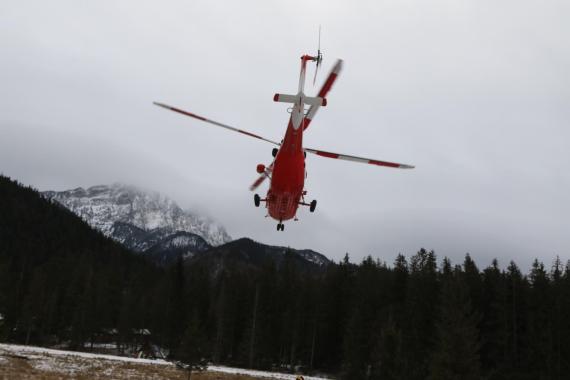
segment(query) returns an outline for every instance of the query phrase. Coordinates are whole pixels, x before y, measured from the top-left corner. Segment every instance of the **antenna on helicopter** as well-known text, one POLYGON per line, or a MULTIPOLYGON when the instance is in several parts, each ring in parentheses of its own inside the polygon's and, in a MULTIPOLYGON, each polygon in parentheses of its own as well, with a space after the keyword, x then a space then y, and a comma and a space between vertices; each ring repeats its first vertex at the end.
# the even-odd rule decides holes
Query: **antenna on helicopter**
POLYGON ((313 82, 313 86, 314 86, 316 81, 318 70, 322 62, 323 57, 322 53, 320 49, 321 31, 321 25, 319 25, 318 42, 318 51, 316 59, 316 68, 313 82))

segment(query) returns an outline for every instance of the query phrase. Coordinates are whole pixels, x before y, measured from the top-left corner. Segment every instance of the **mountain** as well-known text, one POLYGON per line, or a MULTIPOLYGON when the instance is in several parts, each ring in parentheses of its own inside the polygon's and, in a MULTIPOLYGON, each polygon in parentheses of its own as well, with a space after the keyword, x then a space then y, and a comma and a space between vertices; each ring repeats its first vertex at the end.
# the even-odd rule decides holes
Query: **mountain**
POLYGON ((265 245, 246 238, 233 241, 223 228, 214 222, 183 210, 174 201, 154 192, 147 192, 132 186, 116 184, 110 186, 100 185, 86 189, 80 188, 60 192, 50 191, 42 192, 43 196, 62 205, 83 219, 91 226, 136 252, 161 265, 172 264, 180 254, 186 261, 199 254, 191 263, 207 263, 216 267, 222 262, 234 262, 240 265, 258 267, 269 260, 274 260, 278 267, 283 262, 286 252, 292 253, 290 257, 300 269, 312 272, 325 268, 330 262, 325 256, 310 250, 296 250, 288 248, 265 245))
POLYGON ((185 259, 191 257, 195 254, 207 251, 212 248, 201 236, 183 231, 179 231, 168 236, 146 250, 143 254, 153 261, 162 265, 167 265, 173 262, 177 257, 181 256, 185 259))
POLYGON ((299 271, 310 273, 316 273, 324 271, 332 262, 323 255, 317 252, 310 250, 298 250, 287 247, 265 245, 254 241, 248 238, 241 238, 223 245, 216 247, 192 256, 188 261, 189 265, 195 265, 200 264, 210 268, 214 274, 221 269, 229 266, 233 268, 239 267, 256 268, 260 268, 269 263, 274 263, 277 269, 281 268, 286 261, 291 262, 299 271))
POLYGON ((42 192, 43 196, 64 206, 83 219, 90 225, 134 251, 144 253, 154 257, 162 255, 158 253, 160 247, 171 253, 175 252, 188 256, 231 241, 230 237, 223 227, 208 219, 196 215, 182 209, 172 200, 156 192, 144 191, 132 186, 114 184, 110 186, 102 185, 94 186, 86 189, 80 188, 60 192, 50 191, 42 192))

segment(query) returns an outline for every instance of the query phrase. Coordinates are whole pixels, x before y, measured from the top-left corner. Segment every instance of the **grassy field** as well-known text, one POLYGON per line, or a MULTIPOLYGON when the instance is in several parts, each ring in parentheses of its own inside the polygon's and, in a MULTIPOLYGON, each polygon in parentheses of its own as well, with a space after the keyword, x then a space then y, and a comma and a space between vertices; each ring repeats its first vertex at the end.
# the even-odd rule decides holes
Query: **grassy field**
MULTIPOLYGON (((11 380, 20 379, 65 380, 72 379, 85 380, 92 379, 121 380, 125 379, 166 380, 189 380, 189 372, 178 368, 171 363, 159 360, 136 359, 123 357, 47 349, 36 347, 0 344, 0 380, 11 380)), ((268 379, 295 380, 294 375, 245 370, 226 367, 214 367, 204 372, 192 372, 190 380, 243 380, 268 379)), ((306 380, 318 380, 317 378, 305 377, 306 380)))
MULTIPOLYGON (((72 357, 61 357, 49 361, 49 365, 41 365, 23 357, 5 357, 0 357, 0 379, 5 380, 26 379, 59 380, 75 379, 80 380, 98 379, 121 380, 125 379, 180 380, 185 380, 189 378, 188 373, 173 366, 119 362, 113 362, 102 360, 97 360, 72 357)), ((243 380, 260 379, 255 377, 233 374, 228 374, 213 372, 204 372, 191 374, 191 380, 243 380)))

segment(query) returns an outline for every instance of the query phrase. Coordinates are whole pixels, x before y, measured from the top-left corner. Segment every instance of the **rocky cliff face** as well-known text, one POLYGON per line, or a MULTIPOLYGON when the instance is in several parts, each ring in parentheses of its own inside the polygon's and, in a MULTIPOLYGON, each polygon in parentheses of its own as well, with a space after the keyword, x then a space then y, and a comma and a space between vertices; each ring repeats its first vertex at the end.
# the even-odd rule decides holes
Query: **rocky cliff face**
POLYGON ((167 247, 172 251, 181 252, 186 256, 229 242, 231 238, 222 226, 212 221, 181 209, 174 201, 155 192, 144 191, 131 186, 115 184, 110 186, 102 185, 91 187, 87 189, 79 188, 60 192, 50 191, 42 192, 43 196, 59 203, 78 215, 93 227, 123 244, 136 252, 145 252, 152 248, 155 253, 159 247, 167 247))

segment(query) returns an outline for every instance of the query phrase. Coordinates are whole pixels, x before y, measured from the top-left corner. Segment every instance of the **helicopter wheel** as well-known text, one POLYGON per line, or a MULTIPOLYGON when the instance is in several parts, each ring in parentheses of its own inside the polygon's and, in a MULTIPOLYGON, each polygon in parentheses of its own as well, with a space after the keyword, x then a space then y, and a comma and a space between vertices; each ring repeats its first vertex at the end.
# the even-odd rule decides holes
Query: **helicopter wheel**
POLYGON ((311 201, 310 206, 310 212, 314 212, 316 208, 317 202, 318 201, 315 200, 311 201))
POLYGON ((272 156, 275 157, 276 157, 277 153, 278 153, 278 149, 277 148, 273 148, 272 152, 272 156))
POLYGON ((280 223, 278 224, 277 225, 277 231, 284 231, 284 224, 280 223))
POLYGON ((255 207, 259 207, 260 205, 261 200, 259 195, 257 194, 255 194, 254 197, 254 201, 255 207))

